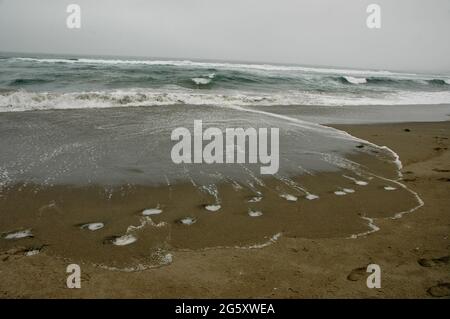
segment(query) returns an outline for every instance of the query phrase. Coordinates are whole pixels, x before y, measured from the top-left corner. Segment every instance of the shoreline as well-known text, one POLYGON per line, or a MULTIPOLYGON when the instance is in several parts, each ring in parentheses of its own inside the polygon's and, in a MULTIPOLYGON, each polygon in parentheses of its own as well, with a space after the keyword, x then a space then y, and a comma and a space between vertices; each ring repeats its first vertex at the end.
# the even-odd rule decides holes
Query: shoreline
POLYGON ((36 256, 25 257, 21 251, 13 248, 1 251, 0 272, 4 273, 4 279, 0 285, 0 296, 5 297, 136 297, 140 298, 191 297, 272 297, 280 298, 327 297, 430 297, 429 289, 443 282, 449 283, 448 262, 434 262, 434 266, 424 267, 417 262, 422 258, 432 260, 449 255, 450 242, 448 238, 450 219, 446 211, 448 207, 449 151, 450 122, 429 123, 366 124, 358 125, 330 125, 373 143, 387 146, 398 153, 403 164, 403 182, 425 200, 425 205, 412 214, 407 214, 399 219, 376 218, 374 223, 381 230, 354 240, 342 238, 302 238, 295 233, 284 235, 274 243, 261 249, 244 250, 229 248, 192 251, 175 251, 171 265, 145 271, 125 273, 103 270, 88 264, 83 264, 82 268, 85 275, 82 289, 72 290, 64 288, 66 259, 57 258, 46 254, 44 250, 36 256), (383 272, 382 289, 370 290, 365 287, 365 274, 358 269, 371 262, 380 264, 383 272), (29 285, 27 283, 38 271, 39 275, 36 281, 29 285))

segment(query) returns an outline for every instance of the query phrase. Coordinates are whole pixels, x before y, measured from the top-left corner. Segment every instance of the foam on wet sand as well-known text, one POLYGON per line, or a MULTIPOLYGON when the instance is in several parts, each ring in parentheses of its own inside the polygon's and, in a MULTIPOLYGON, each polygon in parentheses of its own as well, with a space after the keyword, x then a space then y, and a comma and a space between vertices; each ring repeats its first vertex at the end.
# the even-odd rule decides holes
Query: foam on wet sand
POLYGON ((151 208, 149 209, 145 209, 142 213, 143 216, 145 216, 158 215, 162 213, 162 209, 158 208, 151 208))
POLYGON ((217 212, 219 209, 220 211, 221 205, 216 204, 214 205, 206 205, 204 206, 207 211, 213 212, 217 212))
POLYGON ((259 217, 263 215, 264 214, 260 211, 253 210, 249 210, 248 213, 249 216, 252 217, 259 217))
POLYGON ((100 222, 94 222, 96 223, 91 223, 85 224, 80 227, 83 229, 87 229, 91 231, 95 231, 103 228, 104 227, 104 223, 100 222))
POLYGON ((282 194, 279 196, 287 200, 288 201, 294 202, 298 200, 299 199, 295 196, 290 194, 282 194))
POLYGON ((113 239, 112 244, 118 246, 124 246, 129 245, 137 241, 137 238, 134 236, 130 234, 127 234, 113 239))
POLYGON ((33 235, 30 228, 25 230, 17 231, 9 233, 5 235, 4 234, 4 239, 10 240, 15 239, 21 239, 26 238, 33 237, 33 235))

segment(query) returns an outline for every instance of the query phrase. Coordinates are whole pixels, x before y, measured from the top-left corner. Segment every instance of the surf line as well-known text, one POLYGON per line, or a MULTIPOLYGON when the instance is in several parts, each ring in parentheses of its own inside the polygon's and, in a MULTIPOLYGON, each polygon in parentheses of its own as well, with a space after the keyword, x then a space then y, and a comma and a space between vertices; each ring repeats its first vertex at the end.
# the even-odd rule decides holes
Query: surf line
POLYGON ((172 147, 171 154, 172 161, 176 164, 202 164, 212 164, 216 163, 221 164, 242 164, 247 162, 252 164, 261 163, 260 173, 264 175, 272 175, 278 172, 279 168, 279 128, 270 128, 270 135, 268 128, 261 128, 257 129, 252 127, 246 128, 226 128, 224 133, 221 129, 214 127, 210 127, 203 131, 203 125, 202 120, 194 120, 193 131, 193 135, 186 127, 178 127, 173 130, 171 136, 171 141, 179 141, 172 147), (208 142, 204 147, 203 145, 204 140, 208 142), (269 143, 269 134, 270 136, 270 146, 269 143))

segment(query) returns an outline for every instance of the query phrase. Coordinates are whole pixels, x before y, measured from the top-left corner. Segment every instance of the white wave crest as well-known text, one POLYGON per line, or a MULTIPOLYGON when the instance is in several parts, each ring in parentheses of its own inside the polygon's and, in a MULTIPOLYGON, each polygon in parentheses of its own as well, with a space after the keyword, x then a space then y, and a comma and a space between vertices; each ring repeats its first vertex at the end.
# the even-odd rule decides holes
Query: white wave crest
MULTIPOLYGON (((29 62, 44 63, 65 63, 76 64, 80 63, 87 64, 97 64, 120 65, 124 64, 135 65, 171 66, 182 67, 214 68, 219 69, 250 69, 264 71, 294 71, 318 73, 323 73, 328 74, 332 73, 337 74, 348 74, 359 75, 363 74, 368 75, 393 75, 398 73, 381 70, 359 70, 345 69, 327 68, 311 67, 292 65, 256 64, 231 63, 221 62, 201 62, 186 60, 132 60, 110 59, 97 59, 85 58, 75 59, 53 58, 38 58, 16 57, 13 60, 29 62)), ((407 73, 400 73, 404 75, 407 73)))
POLYGON ((62 109, 106 108, 117 107, 174 105, 183 104, 187 105, 238 106, 302 105, 334 106, 357 105, 401 105, 424 104, 443 104, 450 103, 450 91, 430 92, 412 92, 402 91, 377 97, 370 97, 358 95, 339 95, 289 91, 283 94, 258 93, 234 91, 218 92, 213 91, 201 92, 186 89, 168 90, 134 89, 125 90, 82 92, 60 93, 18 91, 0 94, 0 112, 8 112, 38 110, 62 109))
POLYGON ((211 78, 192 78, 192 81, 197 85, 206 85, 210 83, 211 82, 211 78))
POLYGON ((348 82, 352 84, 363 84, 367 83, 367 82, 366 78, 357 78, 349 76, 344 76, 344 79, 348 82))

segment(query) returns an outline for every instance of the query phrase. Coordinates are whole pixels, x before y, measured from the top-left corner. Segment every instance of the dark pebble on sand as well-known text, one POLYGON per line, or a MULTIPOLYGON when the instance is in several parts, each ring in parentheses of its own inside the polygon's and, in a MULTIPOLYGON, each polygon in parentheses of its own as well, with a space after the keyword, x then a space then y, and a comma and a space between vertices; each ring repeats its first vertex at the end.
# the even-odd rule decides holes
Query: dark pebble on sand
POLYGON ((409 132, 412 131, 408 128, 404 129, 405 132, 409 132))

